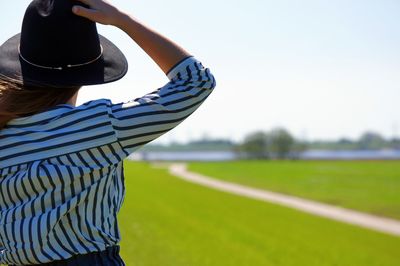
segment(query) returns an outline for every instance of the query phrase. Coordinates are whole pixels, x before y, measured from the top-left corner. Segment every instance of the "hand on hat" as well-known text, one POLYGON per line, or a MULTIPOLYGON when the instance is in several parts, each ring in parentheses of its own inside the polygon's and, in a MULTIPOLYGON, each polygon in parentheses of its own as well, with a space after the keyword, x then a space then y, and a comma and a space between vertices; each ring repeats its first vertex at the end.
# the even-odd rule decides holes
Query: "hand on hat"
POLYGON ((178 63, 192 55, 173 41, 147 26, 132 16, 119 10, 114 6, 105 0, 77 0, 83 3, 85 7, 77 5, 73 7, 73 13, 77 15, 102 24, 111 25, 116 26, 129 35, 154 61, 162 70, 166 74, 178 63))
POLYGON ((123 14, 114 6, 104 0, 77 0, 83 3, 91 8, 86 8, 78 5, 74 6, 72 10, 75 15, 81 16, 93 21, 101 24, 108 25, 118 26, 121 18, 123 14))

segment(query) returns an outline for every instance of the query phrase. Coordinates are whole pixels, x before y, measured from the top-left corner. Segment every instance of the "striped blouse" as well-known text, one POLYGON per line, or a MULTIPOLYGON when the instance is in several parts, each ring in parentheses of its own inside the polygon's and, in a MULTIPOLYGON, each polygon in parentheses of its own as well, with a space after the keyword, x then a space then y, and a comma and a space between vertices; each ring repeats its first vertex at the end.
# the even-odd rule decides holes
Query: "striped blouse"
POLYGON ((37 264, 70 258, 74 255, 104 250, 108 247, 118 244, 121 239, 117 221, 117 215, 123 202, 125 191, 124 183, 123 160, 139 148, 174 128, 195 111, 211 93, 216 85, 213 75, 195 57, 188 57, 173 67, 167 75, 170 81, 164 86, 144 96, 127 102, 115 104, 107 99, 100 99, 87 102, 77 107, 65 104, 58 105, 44 112, 11 120, 0 132, 0 244, 1 248, 0 263, 13 264, 37 264))

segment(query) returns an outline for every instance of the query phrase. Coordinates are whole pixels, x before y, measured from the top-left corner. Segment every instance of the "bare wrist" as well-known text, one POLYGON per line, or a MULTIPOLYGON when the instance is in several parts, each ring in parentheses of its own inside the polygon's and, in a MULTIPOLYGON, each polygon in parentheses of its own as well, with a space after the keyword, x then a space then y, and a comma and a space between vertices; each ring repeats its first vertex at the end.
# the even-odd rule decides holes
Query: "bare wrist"
POLYGON ((124 31, 126 31, 127 26, 132 19, 129 14, 125 13, 126 12, 119 11, 119 13, 117 17, 116 15, 116 19, 112 26, 114 26, 124 31))

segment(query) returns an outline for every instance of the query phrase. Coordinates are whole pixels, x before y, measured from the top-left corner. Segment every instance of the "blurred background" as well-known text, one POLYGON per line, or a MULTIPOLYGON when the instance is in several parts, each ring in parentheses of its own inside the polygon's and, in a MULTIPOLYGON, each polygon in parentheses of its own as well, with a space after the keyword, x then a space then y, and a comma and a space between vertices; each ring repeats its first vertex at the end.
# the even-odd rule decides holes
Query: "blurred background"
MULTIPOLYGON (((316 0, 181 1, 141 0, 112 0, 114 4, 175 41, 198 58, 216 76, 217 86, 210 98, 189 118, 173 130, 131 155, 125 166, 127 193, 120 219, 123 240, 121 244, 124 258, 129 265, 400 265, 400 239, 398 234, 381 232, 308 214, 294 209, 237 196, 182 181, 168 171, 167 167, 177 161, 185 163, 189 170, 219 180, 302 198, 365 213, 394 222, 396 228, 400 228, 400 112, 398 102, 400 98, 400 2, 393 0, 338 0, 334 1, 316 0), (167 163, 155 169, 155 161, 167 163)), ((114 42, 128 57, 130 69, 125 79, 108 85, 85 87, 79 92, 78 105, 94 99, 107 98, 117 103, 140 97, 167 83, 167 78, 152 60, 121 31, 109 26, 98 25, 99 32, 114 42)), ((1 18, 0 43, 19 32, 22 19, 29 0, 0 1, 1 18)))
MULTIPOLYGON (((266 131, 276 127, 284 127, 297 138, 309 141, 320 140, 336 140, 340 138, 358 139, 365 131, 374 131, 388 139, 400 136, 400 121, 397 104, 400 94, 399 85, 400 53, 399 2, 390 0, 378 1, 341 0, 333 1, 312 0, 300 1, 287 0, 277 1, 214 1, 208 0, 200 1, 134 1, 112 0, 116 5, 172 39, 188 50, 212 70, 217 79, 218 86, 213 95, 198 111, 173 131, 158 139, 155 143, 186 142, 204 137, 229 139, 233 141, 241 141, 249 133, 260 130, 266 131)), ((121 31, 110 26, 99 25, 99 31, 118 45, 128 57, 130 68, 128 75, 118 83, 84 88, 79 95, 78 104, 101 97, 111 99, 115 102, 127 101, 145 94, 165 84, 167 79, 157 65, 121 31)), ((23 15, 29 0, 19 0, 10 4, 3 0, 0 5, 4 13, 0 19, 2 26, 0 38, 1 43, 19 31, 23 15)))

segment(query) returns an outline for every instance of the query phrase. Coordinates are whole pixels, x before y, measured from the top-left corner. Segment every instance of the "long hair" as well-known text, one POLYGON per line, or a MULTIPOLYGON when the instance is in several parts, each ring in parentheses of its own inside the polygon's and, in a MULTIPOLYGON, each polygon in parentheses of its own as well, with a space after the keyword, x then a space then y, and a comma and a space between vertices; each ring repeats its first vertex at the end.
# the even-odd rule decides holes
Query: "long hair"
POLYGON ((4 128, 9 121, 15 118, 27 116, 42 112, 57 105, 66 103, 78 92, 81 87, 58 88, 26 86, 21 82, 16 80, 9 80, 4 78, 0 78, 0 130, 4 128))

